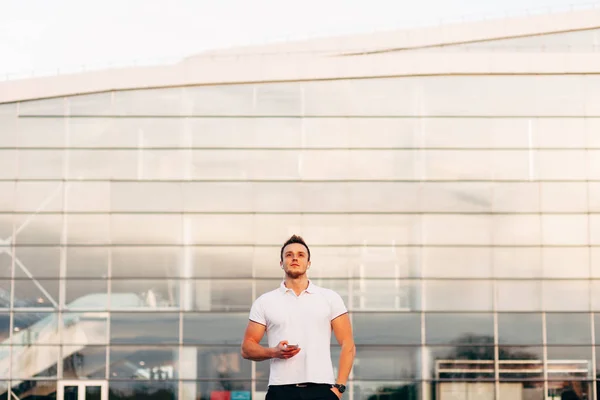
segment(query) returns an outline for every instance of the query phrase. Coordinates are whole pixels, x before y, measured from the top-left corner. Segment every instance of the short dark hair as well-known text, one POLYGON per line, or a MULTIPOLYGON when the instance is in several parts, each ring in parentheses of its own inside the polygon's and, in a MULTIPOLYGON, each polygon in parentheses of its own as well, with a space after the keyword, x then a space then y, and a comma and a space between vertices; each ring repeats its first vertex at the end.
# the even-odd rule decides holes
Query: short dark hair
POLYGON ((290 244, 297 243, 302 245, 307 249, 308 257, 308 261, 310 261, 310 250, 308 246, 302 237, 294 234, 285 242, 281 248, 280 254, 280 258, 282 262, 283 260, 283 252, 285 247, 290 244))

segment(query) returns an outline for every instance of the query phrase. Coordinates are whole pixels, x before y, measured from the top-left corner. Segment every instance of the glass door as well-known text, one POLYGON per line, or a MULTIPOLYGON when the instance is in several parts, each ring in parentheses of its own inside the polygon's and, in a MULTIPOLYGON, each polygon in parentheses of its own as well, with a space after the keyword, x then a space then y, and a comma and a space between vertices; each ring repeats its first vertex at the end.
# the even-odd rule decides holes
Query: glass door
POLYGON ((57 400, 108 400, 108 388, 107 381, 60 381, 58 387, 57 400))

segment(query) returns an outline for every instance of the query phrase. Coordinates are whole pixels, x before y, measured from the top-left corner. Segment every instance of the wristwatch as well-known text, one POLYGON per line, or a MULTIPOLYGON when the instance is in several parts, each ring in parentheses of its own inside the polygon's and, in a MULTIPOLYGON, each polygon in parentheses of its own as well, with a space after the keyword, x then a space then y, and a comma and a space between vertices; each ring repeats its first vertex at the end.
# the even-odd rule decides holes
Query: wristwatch
POLYGON ((346 386, 342 384, 336 384, 338 383, 334 384, 331 386, 337 388, 340 393, 344 393, 346 389, 346 386))

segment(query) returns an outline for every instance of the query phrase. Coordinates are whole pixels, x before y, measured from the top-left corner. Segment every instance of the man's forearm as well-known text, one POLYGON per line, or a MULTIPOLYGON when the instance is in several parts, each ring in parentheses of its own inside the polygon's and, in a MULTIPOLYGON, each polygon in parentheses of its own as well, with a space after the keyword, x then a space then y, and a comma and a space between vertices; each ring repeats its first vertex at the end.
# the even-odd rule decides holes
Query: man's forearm
POLYGON ((261 344, 250 341, 248 341, 243 343, 241 350, 241 354, 243 358, 253 361, 262 361, 267 360, 273 358, 274 354, 274 349, 261 346, 261 344))
POLYGON ((340 357, 339 359, 338 376, 336 382, 337 383, 346 385, 352 367, 355 356, 355 346, 353 341, 351 342, 344 342, 341 347, 340 357))

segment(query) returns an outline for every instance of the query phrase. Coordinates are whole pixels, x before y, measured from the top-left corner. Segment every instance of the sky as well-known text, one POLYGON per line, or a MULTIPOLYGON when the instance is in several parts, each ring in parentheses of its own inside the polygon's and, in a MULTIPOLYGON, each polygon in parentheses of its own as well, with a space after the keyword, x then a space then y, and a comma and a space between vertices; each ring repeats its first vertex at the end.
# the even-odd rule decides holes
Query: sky
POLYGON ((324 37, 350 33, 358 33, 436 25, 465 18, 469 20, 479 20, 496 16, 525 14, 528 10, 536 14, 568 8, 572 4, 579 8, 600 6, 600 0, 590 3, 572 0, 301 0, 135 0, 0 0, 0 80, 20 74, 51 74, 79 70, 83 68, 96 69, 105 66, 166 63, 207 50, 255 44, 261 44, 313 37, 324 37))

